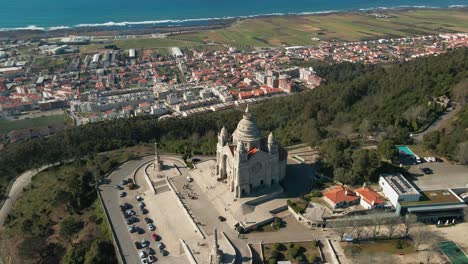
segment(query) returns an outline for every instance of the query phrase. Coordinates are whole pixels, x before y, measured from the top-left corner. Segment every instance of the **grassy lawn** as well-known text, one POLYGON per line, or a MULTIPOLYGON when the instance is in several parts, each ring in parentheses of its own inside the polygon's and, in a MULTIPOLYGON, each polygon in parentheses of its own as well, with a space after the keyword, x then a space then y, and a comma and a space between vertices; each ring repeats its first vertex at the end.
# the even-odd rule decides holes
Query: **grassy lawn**
POLYGON ((367 13, 346 13, 303 16, 273 17, 259 18, 243 20, 226 29, 212 30, 174 36, 174 38, 218 43, 234 45, 245 45, 258 47, 290 45, 312 45, 316 42, 311 38, 317 38, 328 41, 333 40, 355 41, 359 40, 432 34, 442 32, 452 32, 459 31, 468 32, 468 12, 459 10, 408 10, 406 11, 390 11, 386 13, 390 18, 377 18, 367 13))
POLYGON ((11 132, 9 131, 24 129, 28 129, 43 126, 51 125, 64 124, 67 119, 66 114, 61 115, 56 115, 39 117, 26 119, 10 120, 0 120, 0 134, 5 134, 11 132))
POLYGON ((267 261, 272 258, 274 258, 278 261, 287 260, 291 261, 293 263, 297 263, 301 260, 312 262, 312 260, 320 260, 320 253, 315 241, 308 241, 306 242, 283 243, 265 244, 263 245, 263 249, 264 259, 267 261))
POLYGON ((371 255, 383 253, 393 254, 391 255, 401 254, 408 255, 416 252, 414 247, 412 241, 408 239, 391 239, 387 240, 368 241, 357 243, 350 243, 342 242, 342 245, 345 251, 345 254, 350 257, 355 257, 361 255, 371 255))

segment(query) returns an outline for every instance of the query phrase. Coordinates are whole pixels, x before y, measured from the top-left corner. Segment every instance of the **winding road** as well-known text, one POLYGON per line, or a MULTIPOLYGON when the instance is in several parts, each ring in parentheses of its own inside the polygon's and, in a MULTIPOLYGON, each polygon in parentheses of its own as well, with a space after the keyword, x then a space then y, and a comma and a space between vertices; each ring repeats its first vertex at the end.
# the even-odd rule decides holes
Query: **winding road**
POLYGON ((57 164, 53 164, 51 165, 45 165, 37 169, 28 170, 17 177, 17 179, 13 182, 12 186, 2 207, 0 210, 0 229, 3 228, 4 223, 14 204, 23 192, 25 187, 27 187, 31 182, 32 177, 33 177, 42 171, 57 164))

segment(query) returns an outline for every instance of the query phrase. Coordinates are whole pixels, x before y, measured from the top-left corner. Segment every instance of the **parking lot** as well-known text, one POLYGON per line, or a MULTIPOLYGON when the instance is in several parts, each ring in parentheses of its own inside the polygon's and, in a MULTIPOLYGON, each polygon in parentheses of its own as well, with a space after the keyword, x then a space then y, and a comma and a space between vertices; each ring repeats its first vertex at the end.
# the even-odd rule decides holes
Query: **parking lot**
POLYGON ((424 163, 417 165, 411 166, 410 171, 414 175, 418 175, 413 182, 419 189, 424 190, 438 189, 453 188, 461 188, 465 187, 468 183, 468 166, 450 164, 446 162, 437 162, 433 163, 424 163), (421 172, 421 168, 429 168, 432 172, 432 174, 425 174, 421 172))
POLYGON ((136 248, 135 242, 149 241, 149 246, 146 248, 151 248, 158 263, 172 263, 176 264, 189 263, 182 250, 177 235, 172 235, 172 230, 177 230, 181 227, 175 221, 172 226, 168 225, 166 216, 173 214, 171 207, 176 204, 172 201, 165 200, 165 195, 169 195, 169 192, 164 192, 164 188, 161 188, 161 196, 154 196, 149 190, 147 184, 140 184, 142 171, 138 170, 136 182, 140 187, 134 190, 129 190, 126 185, 121 184, 122 180, 132 178, 135 170, 144 163, 150 161, 151 157, 127 162, 112 173, 109 177, 110 181, 100 185, 101 193, 109 213, 111 223, 116 233, 118 241, 121 246, 123 256, 126 263, 142 263, 139 254, 139 249, 136 248), (131 233, 123 213, 119 205, 130 204, 135 214, 132 218, 137 219, 135 223, 131 223, 136 227, 136 232, 131 233), (169 254, 168 256, 163 256, 157 247, 157 242, 153 239, 153 234, 157 234, 157 238, 162 244, 169 254), (147 213, 143 214, 140 209, 139 203, 136 199, 137 195, 142 197, 142 201, 147 209, 147 213), (152 220, 156 230, 150 231, 148 226, 145 222, 146 217, 152 220), (121 185, 125 190, 118 190, 114 185, 121 185), (122 191, 126 192, 126 197, 119 197, 122 191), (166 207, 162 206, 158 206, 166 203, 166 207), (159 197, 162 201, 156 201, 159 197), (165 214, 165 218, 160 216, 165 214))

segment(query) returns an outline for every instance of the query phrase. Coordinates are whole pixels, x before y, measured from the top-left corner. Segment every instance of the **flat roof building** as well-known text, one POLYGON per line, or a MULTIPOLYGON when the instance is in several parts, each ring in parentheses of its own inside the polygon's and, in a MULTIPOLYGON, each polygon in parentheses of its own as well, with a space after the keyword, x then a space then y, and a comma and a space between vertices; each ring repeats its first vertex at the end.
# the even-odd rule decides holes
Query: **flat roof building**
POLYGON ((390 201, 393 206, 396 208, 399 201, 407 201, 409 202, 414 201, 418 201, 421 195, 417 189, 400 173, 396 173, 394 174, 381 174, 379 180, 379 184, 382 188, 384 194, 390 201))

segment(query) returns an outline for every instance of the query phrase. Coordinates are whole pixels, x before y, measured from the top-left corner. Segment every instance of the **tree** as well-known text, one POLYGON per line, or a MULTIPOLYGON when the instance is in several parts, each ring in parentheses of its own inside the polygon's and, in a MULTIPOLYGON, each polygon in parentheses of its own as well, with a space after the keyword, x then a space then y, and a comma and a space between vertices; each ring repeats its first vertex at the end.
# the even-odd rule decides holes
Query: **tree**
POLYGON ((365 233, 365 226, 363 222, 359 220, 353 220, 351 223, 353 229, 354 237, 356 240, 360 240, 364 237, 365 233))
POLYGON ((411 229, 412 229, 417 221, 417 219, 416 215, 412 214, 408 214, 404 217, 403 217, 402 221, 401 221, 403 225, 403 233, 405 237, 408 237, 410 234, 411 229))
POLYGON ((433 235, 429 228, 430 227, 425 224, 421 223, 419 223, 415 225, 415 226, 411 231, 411 237, 414 243, 416 250, 419 250, 419 248, 425 241, 430 240, 429 238, 433 236, 433 235))
POLYGON ((390 140, 386 139, 388 140, 383 140, 378 146, 378 151, 379 155, 386 159, 391 161, 395 158, 397 157, 398 153, 397 148, 396 150, 395 144, 393 140, 390 140))
POLYGON ((423 144, 427 149, 434 150, 440 142, 441 133, 437 130, 436 130, 428 133, 423 136, 423 144))
POLYGON ((395 235, 398 230, 399 224, 400 226, 400 222, 399 218, 392 218, 387 221, 386 225, 388 233, 388 237, 391 239, 395 235))
POLYGON ((59 235, 68 240, 70 240, 72 236, 79 232, 83 227, 84 223, 80 221, 73 217, 69 217, 65 219, 60 223, 60 228, 59 235))
POLYGON ((40 256, 45 249, 46 249, 47 243, 44 238, 40 237, 27 237, 29 238, 25 238, 23 242, 21 242, 18 248, 18 252, 20 256, 29 257, 36 257, 40 256))
POLYGON ((343 220, 333 221, 333 226, 335 229, 335 230, 339 236, 340 237, 340 241, 343 241, 344 236, 347 232, 349 229, 350 224, 349 221, 343 220))
POLYGON ((371 229, 370 227, 371 233, 371 237, 375 239, 378 235, 380 231, 382 223, 383 223, 382 219, 377 217, 373 217, 371 221, 371 229))
POLYGON ((468 141, 464 141, 466 142, 459 143, 457 147, 457 153, 456 158, 460 163, 465 165, 468 164, 468 141))

